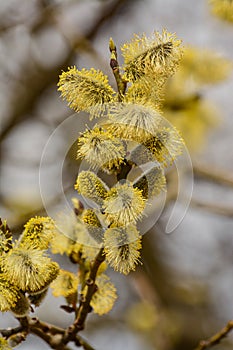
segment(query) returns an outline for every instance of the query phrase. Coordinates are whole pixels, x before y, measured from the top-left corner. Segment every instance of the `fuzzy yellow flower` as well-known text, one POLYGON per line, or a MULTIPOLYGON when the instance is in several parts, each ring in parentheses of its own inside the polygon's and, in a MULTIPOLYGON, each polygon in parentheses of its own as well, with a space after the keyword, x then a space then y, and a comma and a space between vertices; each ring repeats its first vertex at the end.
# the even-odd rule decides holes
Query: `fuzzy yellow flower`
POLYGON ((56 277, 59 271, 59 267, 57 263, 51 261, 51 259, 47 257, 45 251, 34 249, 30 246, 26 246, 21 247, 17 247, 13 249, 8 253, 3 256, 1 260, 1 268, 3 272, 6 279, 10 281, 14 285, 21 290, 29 293, 38 292, 44 290, 56 277))
MULTIPOLYGON (((51 249, 52 253, 57 254, 65 254, 71 257, 74 253, 75 256, 80 255, 80 258, 85 259, 92 260, 97 255, 99 247, 99 242, 92 237, 89 233, 89 226, 82 221, 82 216, 78 217, 73 212, 67 213, 69 214, 64 213, 60 214, 56 222, 57 231, 56 231, 54 239, 51 242, 51 249)), ((102 233, 102 229, 100 228, 100 229, 102 233)))
POLYGON ((58 277, 52 282, 50 286, 53 290, 52 294, 56 297, 62 296, 66 298, 71 296, 75 294, 77 294, 77 292, 79 281, 78 276, 73 273, 69 271, 60 269, 62 270, 59 271, 58 277))
MULTIPOLYGON (((96 242, 101 243, 103 238, 103 228, 99 219, 95 211, 91 209, 85 209, 83 213, 82 214, 81 219, 84 224, 87 228, 88 232, 89 232, 90 236, 94 238, 96 242)), ((98 213, 99 215, 101 214, 99 213, 98 213)))
POLYGON ((8 250, 12 248, 12 235, 8 226, 6 220, 4 220, 2 221, 0 217, 0 254, 1 254, 8 251, 8 250))
POLYGON ((184 142, 181 136, 175 127, 170 128, 164 127, 156 132, 155 136, 150 138, 146 140, 143 144, 146 147, 154 154, 155 158, 159 163, 165 167, 169 165, 182 153, 184 142))
POLYGON ((102 106, 104 103, 108 103, 113 100, 114 91, 111 87, 108 82, 108 78, 100 71, 93 68, 89 70, 83 69, 79 70, 75 67, 70 67, 67 72, 63 72, 60 76, 58 84, 58 91, 62 91, 61 92, 62 97, 68 101, 70 107, 76 111, 84 111, 91 112, 91 116, 99 116, 99 112, 101 112, 102 106))
POLYGON ((144 145, 140 144, 139 144, 130 151, 129 158, 130 162, 134 163, 135 166, 139 166, 150 162, 156 162, 156 159, 154 154, 147 148, 144 145))
POLYGON ((70 211, 70 213, 60 213, 57 217, 56 224, 56 228, 55 235, 51 242, 51 249, 52 253, 56 254, 58 253, 62 255, 65 254, 69 255, 73 252, 78 253, 82 248, 82 242, 81 238, 87 234, 88 234, 86 229, 82 223, 77 217, 73 211, 70 211))
POLYGON ((139 178, 135 180, 134 185, 135 188, 137 188, 142 191, 142 196, 146 199, 159 195, 162 190, 163 192, 166 188, 166 178, 165 178, 163 169, 159 166, 157 165, 152 168, 144 172, 143 173, 139 178))
POLYGON ((18 288, 13 285, 7 280, 4 278, 2 274, 0 276, 0 311, 3 312, 10 310, 11 308, 15 306, 17 301, 19 297, 19 292, 18 288))
POLYGON ((125 227, 115 227, 107 229, 104 235, 104 247, 107 261, 115 270, 127 275, 130 271, 135 270, 136 266, 139 262, 141 245, 141 237, 135 225, 129 225, 125 227))
POLYGON ((124 181, 126 182, 118 183, 108 191, 106 198, 103 205, 104 213, 107 220, 110 224, 119 225, 117 226, 126 225, 130 223, 134 223, 142 217, 142 214, 145 207, 145 199, 143 198, 142 191, 136 188, 134 188, 133 184, 128 181, 124 181))
POLYGON ((78 176, 76 183, 74 187, 81 195, 101 206, 103 203, 103 201, 106 196, 108 189, 105 183, 94 173, 90 171, 81 171, 78 176))
POLYGON ((94 311, 94 313, 101 315, 108 313, 113 307, 114 304, 117 297, 116 290, 115 286, 111 283, 109 278, 107 275, 101 274, 103 275, 98 276, 96 280, 96 284, 98 288, 96 292, 94 294, 91 300, 90 304, 94 311))
POLYGON ((34 248, 43 250, 48 248, 50 242, 54 235, 55 231, 55 226, 53 220, 49 217, 41 217, 35 216, 37 217, 32 218, 25 224, 25 228, 18 242, 19 246, 23 246, 24 244, 28 245, 32 244, 34 248))
POLYGON ((162 34, 156 32, 150 37, 135 35, 131 42, 124 44, 121 51, 125 61, 125 75, 128 80, 135 81, 145 75, 154 75, 155 79, 159 80, 161 78, 170 76, 174 71, 181 57, 182 52, 181 47, 181 41, 176 38, 176 35, 163 30, 162 34))
POLYGON ((12 350, 12 349, 8 343, 9 342, 5 339, 1 337, 0 338, 0 349, 3 350, 12 350))
POLYGON ((89 163, 90 163, 92 167, 96 169, 100 168, 106 171, 110 171, 118 168, 123 162, 126 152, 124 143, 119 139, 115 137, 110 133, 106 131, 99 127, 95 127, 94 129, 88 130, 81 135, 78 140, 78 147, 79 145, 78 153, 78 157, 83 158, 89 163))
POLYGON ((12 244, 12 237, 6 237, 0 229, 0 254, 1 254, 8 251, 10 248, 12 244))
POLYGON ((164 81, 154 81, 153 77, 147 75, 134 82, 131 86, 129 86, 123 98, 123 102, 128 103, 134 104, 145 105, 156 110, 159 114, 160 112, 163 100, 164 90, 164 81))
POLYGON ((147 105, 134 104, 130 103, 122 103, 114 106, 110 108, 109 113, 109 131, 119 138, 132 140, 140 143, 152 135, 156 133, 162 121, 161 115, 153 108, 147 105))

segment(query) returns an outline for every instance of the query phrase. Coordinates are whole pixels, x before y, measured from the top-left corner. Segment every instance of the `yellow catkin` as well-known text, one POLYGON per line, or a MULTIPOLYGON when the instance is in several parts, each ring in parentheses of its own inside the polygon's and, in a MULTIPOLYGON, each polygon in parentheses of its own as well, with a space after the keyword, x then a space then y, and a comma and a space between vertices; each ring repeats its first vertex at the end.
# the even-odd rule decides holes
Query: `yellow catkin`
POLYGON ((60 269, 58 276, 51 284, 50 287, 52 288, 53 292, 52 292, 55 297, 57 297, 62 296, 67 297, 77 292, 79 281, 78 276, 73 273, 69 271, 60 269))
POLYGON ((7 340, 1 337, 0 338, 0 349, 3 350, 12 350, 12 349, 9 345, 7 340))
POLYGON ((30 246, 25 246, 21 247, 17 247, 13 249, 1 259, 1 268, 4 274, 5 278, 9 280, 14 285, 18 288, 25 292, 32 293, 41 291, 47 287, 56 277, 58 273, 59 269, 58 264, 52 261, 46 255, 45 251, 35 249, 30 246))
POLYGON ((109 131, 118 137, 123 139, 136 141, 136 142, 140 143, 144 141, 156 133, 160 124, 161 124, 162 120, 160 113, 150 106, 146 105, 129 103, 123 103, 115 106, 110 109, 109 116, 109 131))
POLYGON ((137 80, 146 75, 153 75, 157 80, 166 78, 173 74, 180 59, 182 54, 181 41, 176 38, 176 35, 163 30, 163 33, 156 32, 150 37, 135 35, 131 42, 124 44, 122 48, 122 55, 124 56, 125 66, 124 65, 126 79, 133 81, 137 80))
POLYGON ((104 231, 99 219, 95 211, 91 209, 85 209, 81 217, 82 222, 83 222, 87 229, 91 237, 93 237, 96 242, 101 243, 103 238, 103 233, 104 231))
POLYGON ((117 183, 116 186, 111 188, 107 194, 103 207, 105 216, 108 222, 117 225, 126 225, 130 223, 134 223, 142 217, 142 214, 145 207, 145 199, 143 198, 141 190, 134 188, 133 184, 128 181, 124 183, 117 183))
POLYGON ((82 248, 82 242, 83 244, 82 238, 87 234, 87 230, 82 223, 79 218, 75 214, 73 210, 68 213, 62 213, 58 214, 56 221, 56 230, 55 235, 51 243, 51 249, 52 253, 56 254, 58 253, 62 255, 66 253, 69 257, 73 252, 78 253, 82 248))
POLYGON ((13 285, 5 278, 0 273, 0 311, 3 312, 10 310, 10 308, 15 306, 17 301, 19 297, 19 292, 18 288, 13 285))
POLYGON ((49 217, 41 217, 37 216, 33 218, 32 218, 25 224, 25 228, 19 240, 19 245, 22 246, 25 244, 28 245, 32 244, 34 248, 41 249, 47 249, 49 245, 50 242, 54 236, 55 230, 55 226, 53 220, 49 217))
POLYGON ((116 299, 117 299, 116 289, 115 287, 110 281, 109 277, 103 274, 99 276, 98 276, 96 280, 96 283, 98 288, 96 292, 94 294, 90 303, 91 306, 93 307, 94 313, 101 315, 108 313, 113 307, 116 299))
POLYGON ((111 169, 118 169, 123 162, 126 152, 124 143, 119 138, 115 137, 107 131, 99 127, 95 127, 94 129, 88 130, 81 135, 78 140, 78 158, 85 158, 86 161, 91 164, 92 167, 97 169, 99 168, 105 171, 111 169))
POLYGON ((156 159, 162 166, 166 167, 172 164, 175 159, 182 153, 184 142, 180 134, 175 127, 164 127, 157 131, 154 137, 148 138, 144 143, 142 144, 152 152, 156 159))
POLYGON ((126 275, 131 271, 135 270, 136 266, 139 262, 141 245, 141 240, 140 235, 135 225, 129 225, 125 227, 115 227, 107 229, 104 236, 104 247, 107 261, 115 270, 120 272, 126 275))
POLYGON ((102 205, 103 201, 106 196, 107 192, 107 187, 101 179, 94 173, 90 171, 83 171, 78 175, 77 180, 75 186, 74 186, 77 191, 83 196, 91 200, 100 205, 102 205))
POLYGON ((153 168, 146 171, 134 182, 134 187, 135 187, 142 191, 142 194, 145 199, 148 199, 154 196, 155 196, 159 195, 161 191, 165 191, 166 187, 166 178, 165 178, 163 169, 159 166, 157 165, 153 167, 153 168))
POLYGON ((91 108, 99 106, 104 105, 102 104, 112 102, 114 91, 111 87, 108 82, 108 78, 100 71, 93 68, 89 70, 83 69, 79 70, 75 67, 70 67, 67 72, 64 72, 60 75, 58 85, 58 89, 61 93, 61 96, 67 100, 70 107, 76 111, 82 111, 93 112, 92 115, 98 116, 98 108, 93 109, 91 108))

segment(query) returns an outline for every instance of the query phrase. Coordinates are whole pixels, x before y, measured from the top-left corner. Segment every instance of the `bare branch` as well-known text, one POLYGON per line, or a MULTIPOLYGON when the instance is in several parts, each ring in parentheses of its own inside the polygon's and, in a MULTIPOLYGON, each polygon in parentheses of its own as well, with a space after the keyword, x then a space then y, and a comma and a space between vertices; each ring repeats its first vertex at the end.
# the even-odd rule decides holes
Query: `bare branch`
POLYGON ((220 343, 222 339, 224 339, 233 328, 233 320, 230 320, 227 325, 217 333, 213 336, 207 340, 201 340, 197 348, 194 349, 197 350, 202 350, 207 349, 219 344, 220 343))

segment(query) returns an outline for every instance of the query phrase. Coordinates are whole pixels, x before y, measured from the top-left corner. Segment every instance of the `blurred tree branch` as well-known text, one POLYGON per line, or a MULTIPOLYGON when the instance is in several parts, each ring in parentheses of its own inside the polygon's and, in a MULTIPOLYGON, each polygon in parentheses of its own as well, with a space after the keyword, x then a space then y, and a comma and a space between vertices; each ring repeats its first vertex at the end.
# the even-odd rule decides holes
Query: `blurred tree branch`
POLYGON ((208 340, 201 340, 198 346, 195 350, 202 350, 207 349, 219 344, 223 338, 225 338, 233 328, 233 320, 232 320, 228 322, 226 326, 208 340))
MULTIPOLYGON (((36 65, 33 70, 29 71, 23 81, 23 88, 17 90, 17 93, 11 102, 12 110, 8 117, 8 121, 2 129, 0 136, 0 140, 3 141, 15 126, 19 123, 27 119, 32 117, 30 113, 34 106, 38 98, 42 93, 51 83, 55 83, 62 69, 65 68, 71 64, 73 57, 77 48, 82 49, 85 42, 93 40, 103 25, 116 16, 120 8, 127 4, 128 5, 134 2, 131 0, 117 0, 108 4, 104 4, 98 18, 96 20, 88 29, 83 38, 78 37, 77 41, 69 42, 70 48, 66 56, 58 66, 54 66, 49 69, 45 69, 36 65)), ((34 32, 39 29, 41 25, 47 25, 47 22, 51 23, 51 18, 53 19, 55 15, 51 16, 51 10, 49 7, 49 16, 41 16, 41 20, 37 23, 35 27, 31 29, 34 32)))
POLYGON ((192 199, 190 204, 195 207, 208 211, 214 214, 221 215, 231 218, 233 217, 233 208, 232 208, 228 206, 219 205, 216 203, 208 202, 204 202, 200 200, 192 198, 192 199))
POLYGON ((219 183, 219 184, 233 187, 233 178, 230 174, 225 171, 221 171, 217 169, 216 168, 216 167, 210 165, 206 166, 199 164, 195 163, 193 166, 194 175, 198 178, 202 178, 213 182, 219 183))

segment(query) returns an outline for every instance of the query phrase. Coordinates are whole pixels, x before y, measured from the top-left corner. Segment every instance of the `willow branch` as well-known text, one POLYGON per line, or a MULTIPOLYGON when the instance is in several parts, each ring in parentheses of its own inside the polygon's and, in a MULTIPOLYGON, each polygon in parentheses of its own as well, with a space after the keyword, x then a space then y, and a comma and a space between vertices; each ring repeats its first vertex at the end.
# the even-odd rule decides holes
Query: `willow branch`
POLYGON ((114 42, 111 37, 109 44, 110 54, 111 52, 110 67, 112 68, 113 74, 115 78, 117 84, 118 92, 118 100, 121 101, 124 94, 126 90, 126 81, 123 80, 121 75, 117 58, 117 51, 116 46, 114 42))
POLYGON ((219 215, 221 215, 232 218, 233 216, 233 208, 226 206, 221 205, 214 203, 208 203, 200 201, 196 199, 192 198, 192 199, 190 204, 195 207, 202 208, 212 213, 219 215))
MULTIPOLYGON (((13 335, 20 334, 18 333, 24 332, 27 334, 31 333, 37 336, 46 342, 52 349, 61 350, 71 350, 63 341, 63 337, 66 331, 66 329, 58 327, 54 325, 41 321, 35 317, 32 318, 28 317, 17 318, 20 323, 20 326, 10 329, 0 329, 0 333, 1 333, 3 337, 7 339, 13 335)), ((84 350, 95 350, 85 339, 78 335, 76 333, 72 340, 78 347, 82 346, 84 350)))
POLYGON ((75 337, 78 332, 84 329, 85 325, 85 321, 89 312, 91 311, 90 303, 93 295, 96 292, 97 288, 95 282, 98 270, 100 266, 105 259, 104 249, 102 248, 101 248, 94 261, 91 267, 89 275, 86 281, 86 285, 87 287, 86 292, 85 294, 81 296, 80 304, 78 309, 77 311, 77 315, 75 321, 72 326, 69 327, 64 335, 63 339, 63 343, 66 343, 70 341, 70 340, 74 340, 75 337))
POLYGON ((221 341, 223 339, 228 335, 231 330, 233 330, 233 320, 230 320, 227 325, 217 333, 209 339, 200 341, 200 342, 197 348, 194 349, 196 350, 202 350, 207 349, 214 346, 219 344, 221 341))
POLYGON ((0 329, 0 335, 1 333, 3 337, 7 339, 11 336, 16 334, 19 333, 20 333, 25 329, 21 326, 16 327, 11 329, 0 329))
POLYGON ((233 188, 233 177, 229 174, 226 172, 215 169, 211 166, 206 166, 195 164, 193 167, 194 175, 197 177, 206 179, 223 185, 232 186, 233 188))

